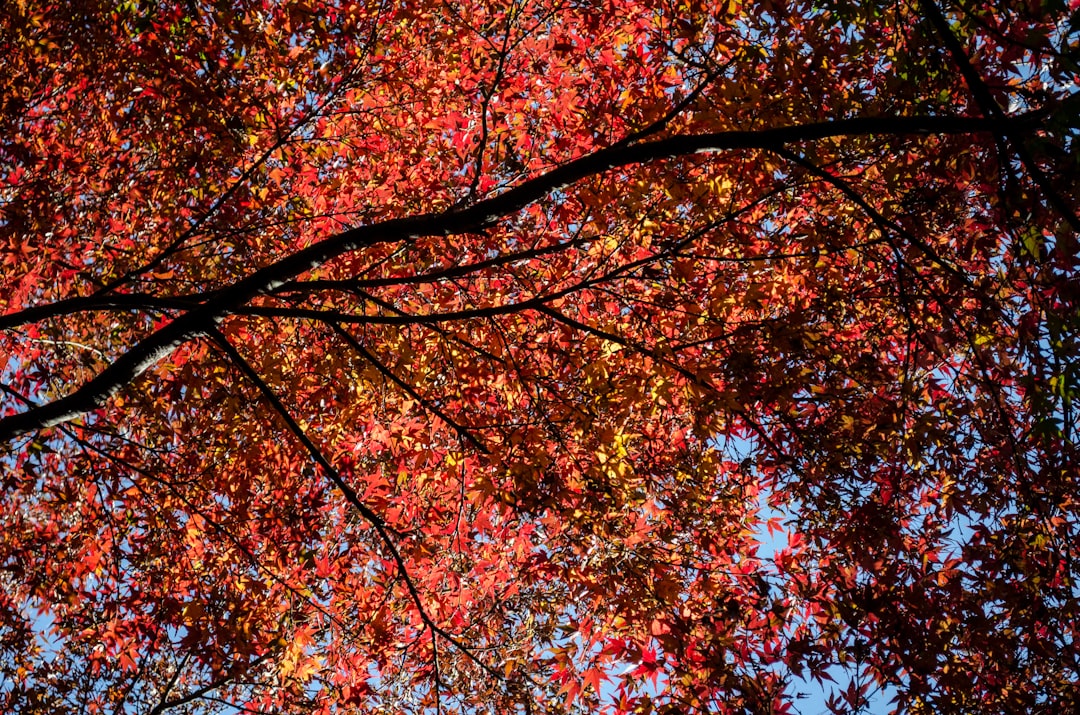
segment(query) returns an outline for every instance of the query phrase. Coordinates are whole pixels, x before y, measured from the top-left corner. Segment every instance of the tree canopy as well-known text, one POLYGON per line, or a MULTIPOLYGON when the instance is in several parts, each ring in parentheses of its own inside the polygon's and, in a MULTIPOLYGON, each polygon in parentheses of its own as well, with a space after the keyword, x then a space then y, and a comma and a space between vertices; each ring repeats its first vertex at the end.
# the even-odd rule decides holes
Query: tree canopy
POLYGON ((0 704, 7 713, 800 713, 801 692, 821 687, 836 713, 864 710, 873 699, 908 713, 1065 712, 1079 705, 1077 415, 1080 312, 1077 136, 1080 22, 1076 1, 964 2, 479 0, 440 3, 333 0, 10 0, 0 19, 0 704))

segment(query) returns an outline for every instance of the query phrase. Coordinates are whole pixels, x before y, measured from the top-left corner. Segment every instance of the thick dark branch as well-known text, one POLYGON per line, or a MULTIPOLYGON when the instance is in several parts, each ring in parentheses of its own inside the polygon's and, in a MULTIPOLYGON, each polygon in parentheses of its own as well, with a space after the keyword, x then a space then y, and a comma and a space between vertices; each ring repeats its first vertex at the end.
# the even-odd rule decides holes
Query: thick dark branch
POLYGON ((161 297, 148 294, 110 294, 68 298, 45 304, 31 307, 12 313, 0 315, 0 331, 75 313, 114 310, 160 311, 175 310, 189 310, 205 299, 212 297, 212 292, 204 295, 161 297))
POLYGON ((555 191, 610 169, 694 154, 753 149, 778 149, 787 144, 840 136, 887 134, 898 135, 1030 132, 1042 124, 1042 114, 1028 114, 1013 118, 979 118, 946 116, 882 117, 856 118, 754 131, 735 131, 671 137, 655 141, 600 150, 567 163, 498 195, 463 209, 388 220, 381 223, 349 229, 310 246, 265 267, 219 291, 212 302, 200 305, 130 348, 111 365, 67 396, 0 420, 0 441, 7 441, 31 431, 56 425, 102 407, 108 399, 140 374, 188 340, 212 330, 226 316, 258 295, 270 292, 302 274, 348 252, 381 243, 410 241, 419 237, 462 234, 480 231, 555 191))
POLYGON ((839 136, 952 134, 1029 132, 1041 126, 1044 113, 1032 113, 1010 118, 982 118, 947 116, 873 117, 855 118, 761 130, 723 132, 695 135, 680 135, 650 142, 607 148, 572 161, 494 197, 447 216, 447 230, 432 232, 447 234, 476 230, 491 225, 499 219, 521 209, 548 194, 585 178, 616 168, 683 156, 743 149, 771 149, 789 144, 839 136))
MULTIPOLYGON (((113 293, 74 297, 34 306, 0 316, 0 331, 59 317, 80 313, 108 311, 143 311, 189 310, 216 298, 217 290, 186 295, 162 297, 144 293, 113 293)), ((575 238, 546 246, 504 254, 485 260, 407 276, 395 276, 371 279, 358 278, 341 280, 321 279, 302 281, 288 281, 273 291, 275 295, 324 290, 337 290, 352 292, 359 289, 431 283, 467 276, 484 270, 557 253, 584 245, 593 240, 593 236, 575 238)))

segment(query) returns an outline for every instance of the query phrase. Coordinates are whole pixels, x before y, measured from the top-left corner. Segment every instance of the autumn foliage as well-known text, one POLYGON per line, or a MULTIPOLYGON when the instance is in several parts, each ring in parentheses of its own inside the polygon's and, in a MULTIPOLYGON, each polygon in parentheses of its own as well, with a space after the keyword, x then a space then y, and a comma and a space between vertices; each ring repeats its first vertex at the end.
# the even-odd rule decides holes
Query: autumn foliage
POLYGON ((1077 122, 1080 24, 1075 2, 680 2, 503 0, 436 3, 327 0, 7 0, 0 19, 0 711, 26 713, 798 713, 806 692, 821 692, 835 711, 1068 713, 1080 705, 1077 398, 1080 315, 1077 122))

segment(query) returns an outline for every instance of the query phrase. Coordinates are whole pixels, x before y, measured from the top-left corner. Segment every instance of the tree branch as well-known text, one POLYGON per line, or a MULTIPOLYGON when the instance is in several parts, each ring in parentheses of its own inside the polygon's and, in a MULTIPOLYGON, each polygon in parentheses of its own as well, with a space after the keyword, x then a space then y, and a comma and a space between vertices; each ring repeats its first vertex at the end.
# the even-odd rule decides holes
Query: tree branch
POLYGON ((179 346, 198 335, 209 334, 223 318, 259 294, 271 292, 300 275, 346 253, 381 243, 410 241, 422 237, 453 235, 478 232, 549 194, 581 180, 612 169, 694 154, 753 149, 778 149, 788 144, 840 136, 884 134, 897 135, 996 133, 1009 134, 1030 131, 1041 126, 1045 113, 1031 113, 1009 118, 981 118, 950 116, 863 117, 753 131, 735 131, 672 137, 649 142, 603 149, 569 162, 491 198, 465 208, 393 219, 343 231, 256 271, 217 293, 214 301, 196 307, 130 348, 109 366, 69 394, 21 413, 0 420, 0 441, 6 442, 28 432, 60 424, 102 407, 109 398, 179 346))
MULTIPOLYGON (((985 116, 996 119, 1004 118, 1005 114, 992 95, 989 88, 971 62, 963 46, 939 8, 933 0, 922 0, 921 4, 929 20, 942 40, 960 71, 980 110, 985 116)), ((1073 231, 1080 232, 1080 217, 1055 189, 1022 142, 1012 139, 1011 143, 1022 164, 1051 205, 1065 220, 1073 231)), ((995 135, 1008 138, 1004 132, 995 132, 995 135)))
POLYGON ((489 674, 501 681, 508 682, 503 673, 487 664, 454 636, 435 623, 424 607, 421 595, 407 569, 406 564, 393 538, 396 533, 390 525, 362 502, 354 490, 345 482, 340 473, 307 435, 272 389, 227 339, 215 328, 210 335, 235 364, 256 387, 286 424, 291 432, 347 500, 374 529, 390 554, 422 621, 433 634, 444 639, 489 674))
POLYGON ((421 405, 424 409, 435 415, 449 426, 463 439, 467 441, 483 454, 490 454, 488 448, 466 428, 447 415, 443 410, 419 393, 415 388, 399 377, 368 350, 337 322, 331 321, 326 321, 336 334, 348 343, 351 348, 376 368, 378 372, 398 386, 421 405))

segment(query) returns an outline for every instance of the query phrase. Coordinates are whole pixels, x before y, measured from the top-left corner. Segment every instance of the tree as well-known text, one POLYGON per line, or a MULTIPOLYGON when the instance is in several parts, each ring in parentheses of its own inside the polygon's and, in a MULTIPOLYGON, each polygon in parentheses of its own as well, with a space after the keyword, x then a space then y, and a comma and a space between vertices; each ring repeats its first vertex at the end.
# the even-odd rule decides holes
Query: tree
POLYGON ((1063 712, 1075 707, 1078 673, 1076 386, 1078 382, 1077 3, 966 3, 475 1, 439 4, 293 0, 16 2, 1 16, 0 189, 3 491, 0 495, 0 700, 9 712, 209 713, 214 712, 798 712, 800 688, 833 681, 833 709, 850 713, 883 696, 902 712, 1063 712))

